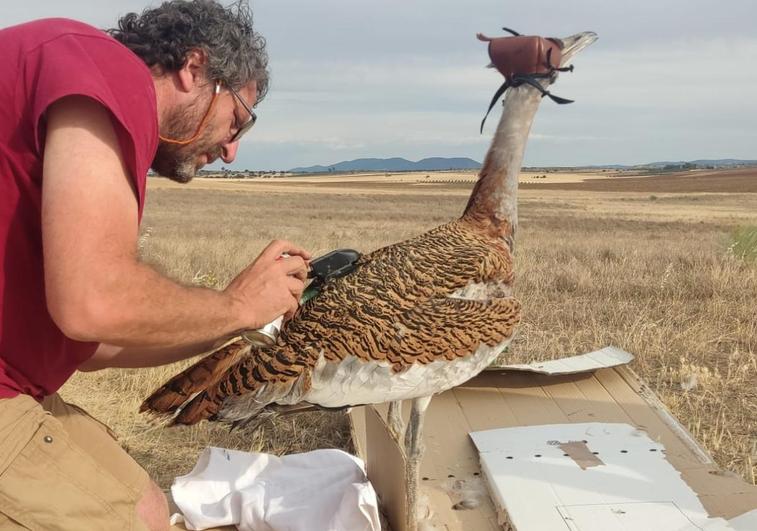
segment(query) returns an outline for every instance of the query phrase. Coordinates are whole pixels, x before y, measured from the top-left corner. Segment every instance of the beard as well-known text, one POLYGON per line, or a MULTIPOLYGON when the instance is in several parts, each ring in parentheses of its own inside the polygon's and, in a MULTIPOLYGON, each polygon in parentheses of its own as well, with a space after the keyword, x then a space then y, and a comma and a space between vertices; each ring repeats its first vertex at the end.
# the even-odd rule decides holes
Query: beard
MULTIPOLYGON (((198 138, 189 144, 176 144, 160 140, 151 167, 160 175, 180 183, 189 183, 200 168, 199 158, 203 155, 208 155, 208 164, 222 155, 222 148, 210 139, 212 131, 207 121, 198 138)), ((184 139, 193 136, 198 125, 202 119, 202 113, 196 111, 198 106, 194 103, 177 110, 167 117, 163 125, 161 135, 173 139, 184 139)), ((208 106, 208 102, 201 102, 200 107, 208 106)))

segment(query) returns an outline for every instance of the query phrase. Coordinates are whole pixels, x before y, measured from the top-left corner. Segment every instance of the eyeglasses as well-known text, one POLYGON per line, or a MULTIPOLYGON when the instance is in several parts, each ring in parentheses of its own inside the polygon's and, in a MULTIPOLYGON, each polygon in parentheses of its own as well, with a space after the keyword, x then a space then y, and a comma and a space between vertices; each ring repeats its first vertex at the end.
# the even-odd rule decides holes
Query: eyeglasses
POLYGON ((237 141, 248 131, 253 127, 257 120, 257 115, 232 86, 228 86, 229 89, 249 115, 249 119, 237 127, 237 131, 230 139, 229 143, 233 143, 237 141))
MULTIPOLYGON (((200 135, 207 121, 216 102, 218 94, 220 93, 222 85, 222 81, 215 81, 214 90, 212 98, 208 108, 206 112, 192 137, 186 140, 177 140, 159 136, 162 141, 173 144, 182 145, 186 145, 195 141, 200 135)), ((249 115, 249 119, 242 124, 237 126, 237 130, 227 143, 233 143, 239 140, 255 123, 258 117, 255 113, 232 87, 228 86, 229 89, 249 115)))

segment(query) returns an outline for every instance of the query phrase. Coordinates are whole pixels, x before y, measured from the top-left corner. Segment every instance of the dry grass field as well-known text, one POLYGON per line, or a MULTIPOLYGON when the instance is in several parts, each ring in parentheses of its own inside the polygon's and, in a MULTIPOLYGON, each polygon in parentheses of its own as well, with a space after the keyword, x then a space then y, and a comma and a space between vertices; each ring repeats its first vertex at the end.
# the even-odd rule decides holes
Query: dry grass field
MULTIPOLYGON (((757 259, 738 256, 745 243, 733 235, 741 227, 757 227, 757 192, 757 169, 745 174, 627 178, 587 175, 549 175, 543 180, 524 175, 520 204, 516 293, 524 304, 523 321, 506 362, 523 362, 578 354, 613 344, 636 355, 633 367, 721 465, 753 483, 757 467, 757 259)), ((152 178, 140 245, 145 260, 182 282, 221 288, 273 238, 288 238, 319 254, 341 246, 367 251, 417 234, 461 214, 472 184, 470 172, 453 179, 443 173, 395 176, 338 176, 240 181, 198 180, 184 187, 152 178)), ((208 425, 174 429, 161 428, 136 412, 141 399, 186 363, 149 370, 111 370, 74 376, 61 393, 114 428, 126 448, 164 486, 192 467, 200 450, 208 445, 281 453, 325 447, 350 447, 345 415, 338 413, 313 413, 282 419, 258 432, 228 430, 208 425)))

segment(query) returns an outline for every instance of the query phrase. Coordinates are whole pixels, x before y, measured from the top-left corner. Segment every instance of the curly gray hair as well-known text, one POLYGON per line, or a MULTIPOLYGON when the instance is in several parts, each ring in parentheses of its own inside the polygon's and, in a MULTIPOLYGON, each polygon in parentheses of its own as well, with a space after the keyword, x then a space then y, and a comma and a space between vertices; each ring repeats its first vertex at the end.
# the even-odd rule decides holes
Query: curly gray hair
POLYGON ((181 69, 185 62, 187 53, 193 49, 202 49, 208 55, 207 74, 209 79, 220 80, 234 88, 239 88, 256 80, 258 101, 262 100, 268 89, 269 73, 265 39, 252 29, 252 15, 246 0, 240 0, 226 8, 213 0, 172 0, 163 3, 160 7, 144 10, 141 14, 129 13, 119 19, 117 28, 106 30, 110 35, 133 51, 150 67, 157 66, 166 71, 176 71, 181 69))

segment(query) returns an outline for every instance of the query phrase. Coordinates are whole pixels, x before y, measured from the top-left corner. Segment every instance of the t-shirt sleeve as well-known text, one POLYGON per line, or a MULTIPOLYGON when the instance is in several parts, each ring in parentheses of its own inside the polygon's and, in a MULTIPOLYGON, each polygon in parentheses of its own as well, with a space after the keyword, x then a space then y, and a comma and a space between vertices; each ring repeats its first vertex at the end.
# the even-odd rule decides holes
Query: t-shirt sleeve
POLYGON ((43 155, 46 127, 46 112, 50 105, 64 97, 74 95, 86 96, 100 103, 110 112, 121 150, 123 161, 130 174, 137 194, 140 218, 144 204, 146 175, 154 156, 157 144, 157 115, 154 88, 149 71, 145 65, 127 49, 109 37, 72 34, 68 33, 39 46, 27 62, 26 81, 30 116, 33 126, 34 144, 40 159, 43 155))

